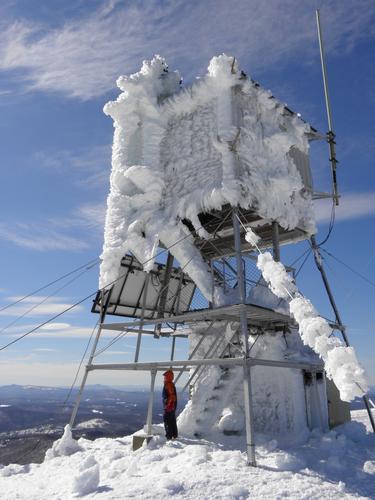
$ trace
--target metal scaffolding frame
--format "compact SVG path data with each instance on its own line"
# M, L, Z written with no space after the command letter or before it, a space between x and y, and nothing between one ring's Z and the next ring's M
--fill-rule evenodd
M165 307L166 287L170 281L170 274L172 270L171 258L165 267L169 270L164 277L164 285L159 291L160 298L156 301L153 315L145 317L147 306L147 292L151 274L147 276L138 299L137 308L141 307L141 312L136 320L118 323L105 323L106 315L111 313L109 307L113 290L100 292L93 307L100 307L100 322L70 420L71 427L73 427L89 372L97 370L118 370L122 371L139 370L151 372L150 393L146 422L146 439L152 435L152 415L156 373L173 368L179 371L176 382L185 371L194 370L182 390L195 380L196 384L206 367L213 366L223 367L236 366L242 367L245 417L247 464L256 466L254 434L252 391L252 367L259 366L285 368L314 372L323 370L322 364L316 364L268 360L251 357L248 343L249 327L259 327L282 331L293 323L290 317L266 308L246 303L246 279L243 263L243 244L237 209L232 209L232 230L236 263L237 283L239 299L238 304L172 314L170 310L163 317L160 310ZM117 339L129 332L137 333L135 356L133 363L105 364L94 363L98 344L103 330L119 332ZM142 334L155 334L155 329L150 330L146 327L157 327L161 336L170 336L172 340L170 361L139 362ZM177 325L201 325L207 323L208 327L200 332L202 336L187 360L174 360L176 337L187 337L183 330L177 329ZM196 359L194 356L208 334L215 333L213 326L220 324L224 328L231 322L239 325L229 341L225 339L224 335L216 334L202 358ZM236 334L240 340L238 347L239 355L235 357L223 357ZM280 257L278 227L273 225L272 241L275 256ZM127 290L124 283L117 298ZM168 330L162 326L171 325ZM182 287L176 287L179 292Z

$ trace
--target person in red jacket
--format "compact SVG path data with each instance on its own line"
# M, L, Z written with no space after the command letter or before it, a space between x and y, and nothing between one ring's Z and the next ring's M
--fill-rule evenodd
M174 375L172 370L169 370L164 373L163 401L164 411L163 418L166 435L167 440L174 439L178 437L178 433L176 421L176 415L175 413L177 405L177 395L176 390L174 382L173 384Z

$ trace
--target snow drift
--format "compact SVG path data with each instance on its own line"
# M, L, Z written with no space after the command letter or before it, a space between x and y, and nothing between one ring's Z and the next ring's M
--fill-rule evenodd
M303 446L283 448L274 439L263 442L257 449L258 469L247 468L243 439L236 436L229 436L219 444L206 440L181 438L177 441L167 442L160 436L155 437L147 447L143 447L135 452L131 452L131 436L115 439L79 440L78 444L81 450L70 456L60 456L40 464L0 466L0 487L3 499L10 500L68 500L76 498L112 500L116 499L139 498L145 500L177 498L186 500L211 499L230 500L276 498L289 498L293 500L373 498L375 483L374 438L361 422L366 422L366 411L356 411L353 417L358 420L324 434L316 432L309 433Z

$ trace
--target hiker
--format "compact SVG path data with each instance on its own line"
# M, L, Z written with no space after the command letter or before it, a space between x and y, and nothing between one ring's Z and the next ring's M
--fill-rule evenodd
M166 435L167 440L174 439L178 437L178 433L176 421L176 417L175 413L177 405L177 397L175 385L173 382L174 374L172 370L169 370L164 373L163 402L164 411L163 418Z

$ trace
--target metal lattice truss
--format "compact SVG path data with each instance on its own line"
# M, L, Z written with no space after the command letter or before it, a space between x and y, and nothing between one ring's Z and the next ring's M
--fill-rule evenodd
M230 214L222 214L221 220L217 219L216 228L212 233L212 239L199 244L201 251L203 247L212 249L213 255L201 253L210 262L213 279L223 290L227 289L236 296L234 303L223 306L215 305L213 296L210 303L199 303L199 291L192 280L178 267L173 267L173 257L169 252L165 264L155 264L151 272L146 273L133 256L127 255L122 260L123 274L110 290L103 290L97 294L92 310L100 314L99 326L70 423L73 427L88 373L95 370L145 370L151 373L151 386L147 420L147 438L152 433L152 412L155 378L158 371L173 368L178 372L176 383L183 373L190 370L188 379L181 391L197 383L208 366L238 366L243 368L244 400L248 462L255 466L254 437L252 408L251 367L257 365L298 369L315 374L323 369L320 363L302 363L285 360L275 361L255 358L250 355L248 336L252 329L286 332L293 322L290 316L269 308L247 303L246 298L250 287L257 283L260 276L247 246L247 255L243 254L243 235L240 228L238 212L233 208ZM128 333L137 333L134 361L127 363L96 363L95 358L106 349L97 349L102 330L112 331L116 335L109 345ZM170 336L172 342L170 359L166 361L139 362L142 337L145 333L155 337ZM175 360L175 345L177 337L187 337L189 332L198 326L201 337L187 360ZM278 228L271 227L274 254L278 254L280 238ZM108 315L128 317L128 321L109 323L105 320ZM233 328L233 336L229 339L223 334L229 322ZM206 351L197 358L197 349L201 346Z

